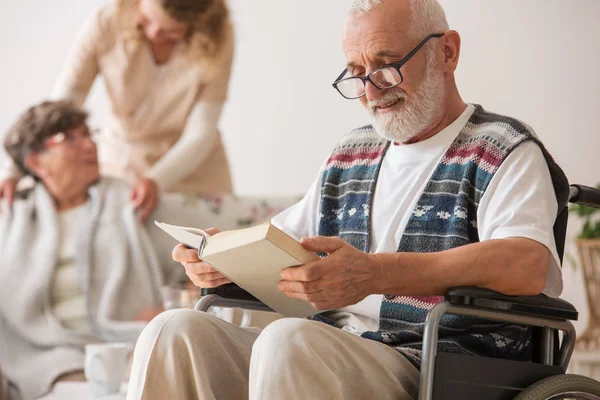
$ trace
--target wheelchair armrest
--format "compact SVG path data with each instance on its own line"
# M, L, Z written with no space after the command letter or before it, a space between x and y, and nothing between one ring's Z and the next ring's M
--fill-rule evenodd
M218 287L209 289L203 288L201 290L201 296L205 296L207 295L214 294L218 295L223 298L230 299L252 301L261 302L258 299L234 283L230 283Z
M201 311L207 311L211 307L241 308L242 309L259 311L274 312L271 308L247 292L236 284L233 283L210 289L201 289L201 298L196 305L194 309Z
M600 208L600 188L593 188L588 186L582 185L571 185L570 196L569 202L592 207Z
M499 310L542 317L547 317L565 320L578 320L578 313L574 306L564 300L556 298L552 298L542 294L534 296L509 296L493 291L481 288L469 287L462 287L449 290L444 298L452 304L472 306L482 308Z

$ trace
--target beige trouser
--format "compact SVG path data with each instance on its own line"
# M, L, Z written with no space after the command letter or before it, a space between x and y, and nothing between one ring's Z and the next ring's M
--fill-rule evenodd
M405 400L418 397L418 370L399 353L387 346L318 322L293 318L276 320L262 331L256 328L241 328L202 312L191 310L172 310L161 314L153 320L143 332L136 346L127 399L200 399L235 400L248 398L257 400L284 399L382 399Z

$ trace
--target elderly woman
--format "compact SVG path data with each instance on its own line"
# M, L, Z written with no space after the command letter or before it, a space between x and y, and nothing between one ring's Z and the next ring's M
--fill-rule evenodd
M185 271L171 259L172 240L149 221L141 225L129 200L131 187L117 179L100 177L93 133L86 124L87 114L68 102L45 102L27 110L9 131L5 140L6 149L17 166L36 181L32 188L18 193L13 206L0 216L0 399L35 399L50 391L57 381L82 379L84 344L99 342L134 342L148 321L160 311L160 286L186 280ZM223 196L203 197L166 194L151 218L180 225L201 226L219 226L229 230L265 221L298 200L292 197L269 200ZM255 322L260 316L252 317L252 324L269 322Z
M102 140L99 144L102 173L121 178L133 185L131 198L144 220L157 204L159 191L211 195L233 192L228 162L217 126L226 97L234 49L234 37L225 0L113 0L94 13L86 22L76 39L52 94L54 99L69 99L79 106L83 105L96 77L101 76L106 86L111 112ZM9 162L0 172L0 198L4 197L11 201L20 174Z
M96 148L91 131L86 124L87 114L67 102L46 102L28 109L7 134L5 148L17 165L37 181L32 189L19 194L11 210L0 216L0 362L4 375L4 391L12 392L10 398L34 399L48 392L56 381L64 379L80 379L83 366L85 344L104 341L134 342L149 319L156 315L161 304L160 287L164 278L148 236L135 217L133 207L128 206L130 187L116 180L100 179Z

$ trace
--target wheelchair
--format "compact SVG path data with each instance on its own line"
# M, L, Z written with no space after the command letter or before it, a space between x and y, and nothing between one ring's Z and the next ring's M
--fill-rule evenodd
M428 313L424 330L419 395L418 400L510 400L554 400L571 399L600 400L600 382L580 375L565 374L575 346L576 333L571 321L577 320L578 312L571 304L561 299L547 297L542 294L535 296L508 296L482 288L457 288L448 291L444 300L433 307ZM445 314L474 317L502 322L516 323L532 327L532 360L528 362L459 354L437 352L438 330L441 319ZM234 283L213 289L202 289L203 296L196 306L196 310L206 311L213 306L263 311L273 311ZM600 190L581 185L571 185L568 202L600 208ZM568 209L566 203L561 208L554 226L554 234L558 252L562 262L564 252L568 215Z

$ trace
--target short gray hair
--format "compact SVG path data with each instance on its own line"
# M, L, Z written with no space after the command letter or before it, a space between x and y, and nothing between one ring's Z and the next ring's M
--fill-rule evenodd
M410 7L412 11L411 19L409 29L409 34L412 39L417 40L421 40L431 33L444 33L450 29L447 20L446 15L438 0L410 0ZM350 14L361 15L367 13L381 4L385 1L398 1L396 0L353 0L350 10Z
M46 140L57 133L66 131L77 127L81 124L86 122L88 115L86 112L68 101L46 101L28 108L17 120L8 131L5 138L4 146L8 154L19 168L25 173L37 178L25 165L25 159L28 154L42 151Z

